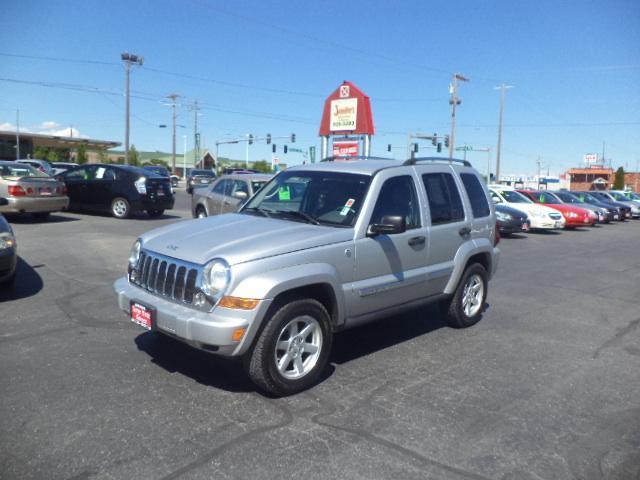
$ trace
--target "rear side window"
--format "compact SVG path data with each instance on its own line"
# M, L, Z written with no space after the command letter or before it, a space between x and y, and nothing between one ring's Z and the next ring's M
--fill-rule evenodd
M217 194L223 195L225 194L225 190L228 183L228 180L222 180L217 183L213 189L213 192Z
M458 221L464 219L464 212L460 196L454 180L451 174L445 173L422 174L423 182L427 193L432 224L434 225Z
M467 173L463 173L460 175L472 207L472 210L474 218L478 218L485 217L490 215L490 208L486 198L485 192L476 175Z

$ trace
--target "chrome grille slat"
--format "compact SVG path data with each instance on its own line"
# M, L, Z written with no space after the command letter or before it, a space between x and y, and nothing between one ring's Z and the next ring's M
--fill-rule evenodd
M133 280L131 276L129 281L153 294L180 303L191 304L195 295L199 272L198 266L168 257L143 251L140 255L136 274Z

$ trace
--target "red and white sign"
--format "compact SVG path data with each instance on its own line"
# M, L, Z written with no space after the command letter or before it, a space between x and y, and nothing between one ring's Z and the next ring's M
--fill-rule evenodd
M341 85L340 88L340 98L349 98L350 96L350 86L348 85Z
M598 162L598 158L597 154L585 154L584 157L584 162L588 164L592 163L596 163Z
M144 305L132 301L130 306L131 318L132 321L148 330L151 330L153 325L153 311Z
M331 103L330 129L332 132L337 131L352 131L356 128L358 105L358 100L355 98L351 98L347 99L332 100Z
M339 156L343 157L348 156L359 156L359 142L356 140L349 140L347 141L343 140L341 141L333 141L333 156Z

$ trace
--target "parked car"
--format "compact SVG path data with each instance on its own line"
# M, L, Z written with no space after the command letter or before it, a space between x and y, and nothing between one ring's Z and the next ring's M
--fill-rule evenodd
M621 211L621 220L629 219L632 218L632 210L630 205L625 202L618 201L613 197L603 191L595 190L587 192L582 193L588 193L605 202L619 207Z
M261 173L260 171L252 169L244 168L232 167L228 167L223 170L223 174L225 175L238 174L256 174Z
M178 187L178 182L179 184L180 177L176 175L171 175L170 178L172 187L174 188Z
M614 190L610 190L612 191L605 192L616 201L623 203L631 208L631 214L632 218L640 218L640 201L634 199L627 196L627 192Z
M500 234L504 236L522 232L528 232L530 229L530 221L526 212L501 204L495 205L496 217L496 223L499 230Z
M274 395L292 394L308 388L319 379L329 359L333 332L431 303L439 303L450 326L467 327L479 321L484 310L489 280L497 269L499 253L494 210L480 174L466 161L428 159L325 162L293 167L279 173L237 212L181 222L145 233L134 243L129 260L128 274L114 283L120 308L145 329L166 334L195 347L221 356L242 357L248 374L258 387Z
M235 174L231 175L225 175L219 178L213 183L207 187L195 189L192 196L192 216L199 218L237 211L239 207L271 179L273 175L261 174Z
M519 190L517 191L526 196L536 203L544 205L560 212L565 217L565 228L570 229L582 226L593 226L597 221L597 216L589 210L577 207L564 203L548 191L526 190Z
M608 211L613 214L612 220L619 221L625 221L625 206L617 204L608 200L609 199L603 199L596 196L592 195L588 192L570 191L569 193L590 204L607 208Z
M504 204L511 207L526 212L529 216L531 230L541 230L560 229L564 228L566 221L561 213L544 205L537 204L511 187L497 184L489 186L489 190L492 200L495 204Z
M132 166L111 164L91 164L77 167L63 173L58 176L66 185L70 199L70 208L100 211L109 211L115 218L128 218L134 211L145 211L152 217L161 216L165 210L173 208L174 200L169 179L158 175L148 170Z
M54 168L50 162L46 160L34 159L20 159L15 162L29 165L40 171L49 175L53 176L54 172Z
M53 169L52 173L49 173L53 176L57 175L64 172L65 171L78 166L78 164L77 163L65 162L52 162L51 164Z
M13 283L15 276L17 261L17 246L14 233L11 227L2 214L0 214L0 287L9 285ZM0 197L0 207L8 205L8 201L5 197Z
M50 213L66 209L69 201L64 184L41 171L24 162L16 162L0 161L0 196L8 200L7 204L0 207L0 212L20 214L29 213L38 218L43 219L48 217Z
M556 197L564 203L573 205L582 208L589 209L597 215L599 223L609 223L615 218L617 210L612 207L608 208L605 206L600 206L589 203L582 200L579 197L568 191L556 191L553 192Z
M208 185L214 181L217 177L214 171L205 169L194 169L190 171L186 180L186 189L187 193L191 194L195 188Z

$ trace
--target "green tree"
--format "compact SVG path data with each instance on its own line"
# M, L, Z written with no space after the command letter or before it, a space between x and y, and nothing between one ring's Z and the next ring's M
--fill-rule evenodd
M49 149L45 147L36 147L33 154L33 158L38 159L45 159L47 158L49 153Z
M167 168L169 167L169 165L165 160L153 158L149 160L148 164L150 165L154 165L163 166Z
M618 190L623 190L625 186L625 174L624 170L622 166L620 166L617 170L615 174L615 178L614 182L613 189Z
M133 144L132 144L129 151L129 164L134 166L138 166L139 164L139 156L137 150Z
M78 148L77 147L76 159L76 163L80 164L84 164L87 163L88 158L87 157L86 151L86 147L84 144L80 144Z
M257 170L264 173L271 173L272 171L271 165L265 160L261 160L253 163L253 169Z
M109 158L105 150L100 149L97 154L98 159L99 163L110 163L109 160Z

